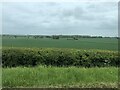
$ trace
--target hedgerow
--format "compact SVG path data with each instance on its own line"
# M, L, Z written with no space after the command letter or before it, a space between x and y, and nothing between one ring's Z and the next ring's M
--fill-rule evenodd
M119 64L120 60L118 56L118 52L114 51L92 50L86 50L68 49L54 49L56 48L51 49L41 48L37 49L21 48L3 48L2 53L2 66L4 67L8 67L25 66L34 66L38 65L55 66L69 66L86 67L100 67L113 66L117 67Z

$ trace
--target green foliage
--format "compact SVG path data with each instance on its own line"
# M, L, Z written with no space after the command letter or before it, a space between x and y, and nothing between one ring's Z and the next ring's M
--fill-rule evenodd
M52 38L55 39L59 39L59 36L57 36L53 35Z
M3 48L2 55L2 63L3 67L8 67L25 66L34 66L38 65L55 66L70 66L87 67L99 67L112 66L116 66L116 68L119 64L119 60L120 60L118 57L118 53L114 51L110 51L96 50L86 50L68 49L54 49L56 48L51 49L47 48L49 49L41 48L37 49L21 48Z

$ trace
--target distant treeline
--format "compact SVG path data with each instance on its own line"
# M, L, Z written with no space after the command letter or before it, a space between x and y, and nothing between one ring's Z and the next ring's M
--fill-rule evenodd
M120 37L110 37L96 36L82 35L2 35L3 37L14 38L20 37L33 38L50 38L54 39L65 38L69 38L67 39L71 38L69 39L75 39L76 40L80 38L115 38L119 39Z

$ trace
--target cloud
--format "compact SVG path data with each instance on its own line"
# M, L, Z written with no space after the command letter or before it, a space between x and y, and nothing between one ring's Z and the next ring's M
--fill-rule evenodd
M3 10L3 33L16 34L86 34L91 35L116 36L117 34L117 3L104 2L98 3L81 2L79 3L74 2L74 3L67 2L67 3L62 2L57 3L53 2L42 2L40 3L4 3ZM108 33L109 31L109 35Z

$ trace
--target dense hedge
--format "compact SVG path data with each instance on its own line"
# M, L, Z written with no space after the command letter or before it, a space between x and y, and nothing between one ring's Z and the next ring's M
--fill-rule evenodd
M2 63L3 67L8 67L25 66L29 66L44 65L49 66L47 65L56 66L70 66L87 67L92 67L99 66L97 67L112 66L117 66L119 65L119 61L118 54L117 52L109 51L91 50L86 50L68 49L42 49L44 48L38 49L31 49L23 48L25 49L15 48L3 48L2 55Z

